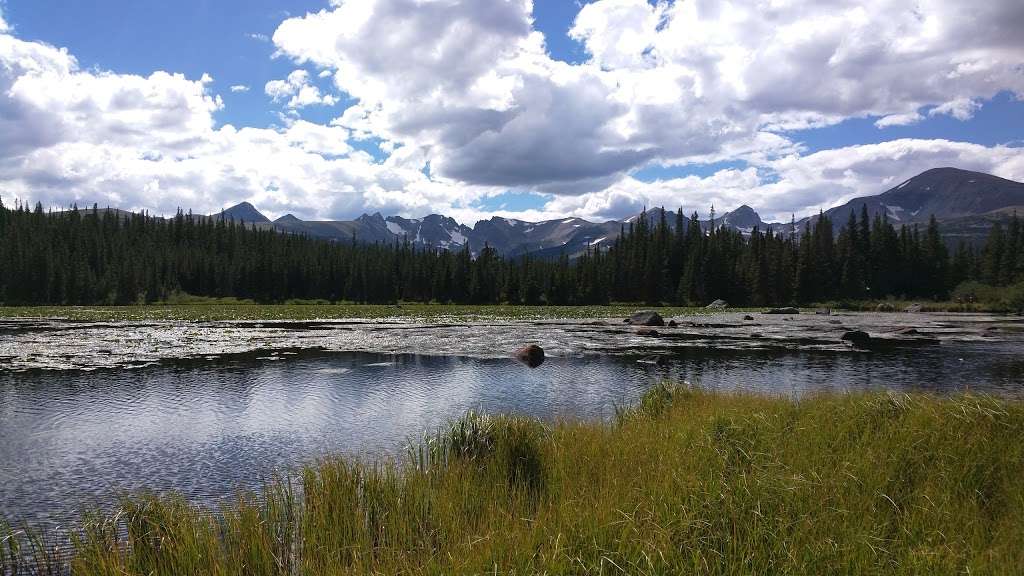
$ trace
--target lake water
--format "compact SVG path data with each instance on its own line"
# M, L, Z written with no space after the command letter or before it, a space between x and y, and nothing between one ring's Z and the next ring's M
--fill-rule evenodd
M654 383L666 379L693 382L712 389L738 389L770 394L799 395L822 390L972 391L1024 398L1024 323L1021 318L977 315L881 314L744 318L736 313L679 319L681 327L660 329L661 337L642 336L616 319L603 321L503 322L483 320L456 324L419 324L412 322L215 323L85 323L33 320L0 322L0 516L51 526L66 525L84 505L110 506L120 494L143 489L179 492L208 505L240 488L257 488L272 475L337 453L370 458L399 454L408 441L470 410L522 413L543 418L608 418ZM856 327L886 337L908 325L937 338L937 344L899 343L880 352L856 351L838 339L843 331ZM549 359L533 370L509 358L512 351L525 342L538 342L549 352Z

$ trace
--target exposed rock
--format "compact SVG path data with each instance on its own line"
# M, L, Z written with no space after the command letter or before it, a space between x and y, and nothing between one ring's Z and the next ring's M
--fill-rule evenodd
M913 303L905 308L903 312L916 313L922 312L922 306L917 303Z
M538 345L531 344L520 349L515 354L516 358L531 368L535 368L544 362L545 358L544 350Z
M893 333L900 335L907 336L924 336L925 334L912 327L906 327L895 330Z
M779 308L772 308L764 311L763 313L766 314L787 315L798 314L800 313L798 308L792 307L783 307Z
M720 299L716 299L704 308L711 309L720 309L729 307L726 301Z
M646 310L633 313L626 321L628 323L632 325L645 326L664 326L665 323L662 317L655 311Z
M857 330L849 331L843 334L841 340L850 342L854 346L860 348L868 348L872 340L869 334L863 331Z
M880 312L891 312L895 311L895 307L890 303L883 302L876 305L875 311Z
M830 324L839 325L843 324L841 320L832 319L834 320L830 320L826 321Z
M748 321L752 321L756 319L753 316L749 315L745 315L743 318L743 320Z
M644 336L657 337L661 334L656 330L652 328L639 328L636 332L637 335Z
M670 320L667 324L667 326L673 328L678 327L678 323L674 320Z

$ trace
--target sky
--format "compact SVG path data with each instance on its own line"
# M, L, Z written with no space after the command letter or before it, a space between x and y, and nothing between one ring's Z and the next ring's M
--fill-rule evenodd
M650 205L719 214L747 203L768 220L789 221L864 195L875 195L931 167L952 166L1024 180L1024 2L943 0L691 0L681 1L611 0L180 0L0 0L0 199L8 206L20 201L56 208L97 204L168 215L180 208L207 214L246 200L272 218L290 213L305 219L347 219L374 212L414 217L440 212L468 224L496 215L534 221L575 216L596 220L627 217Z

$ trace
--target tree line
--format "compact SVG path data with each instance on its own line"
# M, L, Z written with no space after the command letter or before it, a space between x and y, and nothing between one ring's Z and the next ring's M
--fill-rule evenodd
M281 302L295 299L387 303L396 301L535 304L601 304L613 301L702 305L719 298L735 305L771 305L882 298L944 299L959 284L970 279L998 287L1024 281L1024 235L1016 213L1007 225L995 224L981 249L963 243L951 250L943 240L934 217L927 226L895 226L884 216L869 217L865 206L834 234L834 225L824 213L798 230L755 229L747 236L726 227L702 226L696 214L651 212L624 226L619 237L607 248L589 250L576 258L503 257L489 246L451 250L417 246L405 240L388 243L333 242L223 219L180 213L168 219L94 208L53 212L25 205L8 208L0 204L0 303L11 305L77 305L149 303L161 301L176 293Z

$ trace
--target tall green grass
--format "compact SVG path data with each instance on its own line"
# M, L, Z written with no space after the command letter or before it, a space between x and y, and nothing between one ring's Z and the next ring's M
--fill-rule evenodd
M565 422L549 425L527 418L471 414L416 442L396 461L369 463L340 459L325 461L304 470L301 491L283 481L270 486L259 499L247 495L218 511L199 510L176 498L140 497L125 503L116 516L90 518L75 537L69 566L76 574L1015 574L1024 568L1024 403L977 396L940 397L890 394L822 395L797 400L710 392L663 385L609 423ZM28 557L19 569L33 569L30 541L22 551L0 555L10 573L13 557Z

